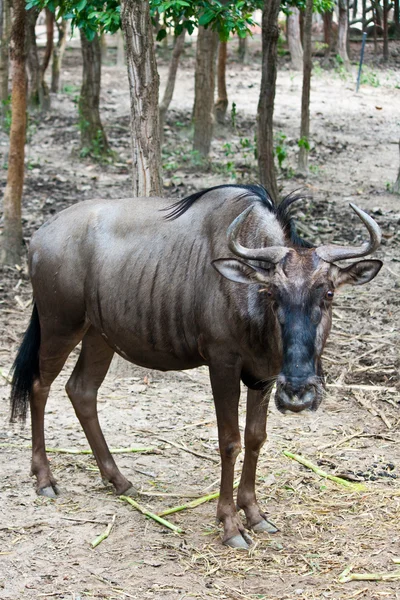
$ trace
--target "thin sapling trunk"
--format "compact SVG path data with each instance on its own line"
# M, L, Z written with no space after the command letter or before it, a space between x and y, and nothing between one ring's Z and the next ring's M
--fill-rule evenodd
M327 68L329 65L329 61L332 50L333 45L332 41L333 35L332 37L333 11L326 11L323 13L324 35L324 42L325 46L323 63Z
M389 7L388 0L383 0L383 59L385 63L389 60L389 53L388 32L388 17Z
M348 0L338 0L339 12L338 35L338 53L341 59L346 70L350 70L350 62L347 51L348 22Z
M312 60L312 20L313 0L307 0L304 24L304 38L303 45L304 49L303 62L303 83L302 94L301 117L301 125L300 132L298 165L299 171L305 174L308 170L309 141L310 119L310 92L311 82Z
M53 50L54 42L54 15L47 7L45 12L46 18L46 44L45 51L41 68L43 77L48 67Z
M2 122L4 122L4 117L8 109L7 105L8 101L8 89L9 67L9 49L10 37L11 19L10 0L1 0L0 3L0 114Z
M186 30L184 27L182 31L176 38L169 67L167 82L162 101L161 101L159 109L160 129L160 143L162 144L163 140L165 117L172 99L175 86L176 78L180 57L184 48Z
M226 73L227 51L228 44L226 40L219 43L217 73L217 87L218 97L215 106L215 114L217 122L221 124L225 123L226 112L228 107L228 100L226 82Z
M393 185L393 192L397 194L400 194L400 166L399 168L396 181L395 182ZM400 150L400 141L399 143L399 152Z
M303 49L300 34L300 26L299 9L294 6L290 6L290 14L287 19L287 35L288 43L291 59L291 68L297 71L301 71L303 67Z
M131 131L133 178L133 192L135 196L160 196L162 192L160 136L158 98L159 88L159 78L156 65L152 26L148 2L137 2L137 0L122 0L121 7L121 21L126 45L128 74L131 105Z
M273 118L277 71L277 47L279 35L278 16L280 8L280 0L270 0L264 4L262 16L262 75L257 117L258 130L257 135L257 146L258 162L261 184L265 186L274 200L278 201L278 189L274 159Z
M193 149L198 152L202 157L207 157L209 153L212 139L214 119L213 111L214 107L215 69L216 52L218 43L218 34L210 28L199 27L197 42L196 58L195 79L195 97L193 113L194 129Z
M103 158L109 151L109 147L107 139L100 117L99 103L100 99L101 75L101 52L100 41L97 33L91 42L88 40L83 30L80 30L81 44L83 63L82 86L79 101L79 125L81 137L81 155L85 156L90 154L96 158Z
M3 201L3 234L1 240L0 264L13 266L21 262L22 246L21 202L24 178L24 155L26 128L26 85L25 62L25 0L13 0L13 15L10 45L10 54L12 69L12 99L11 103L12 117L10 135L7 180Z
M62 61L64 54L66 46L68 34L69 26L69 21L63 19L60 24L56 23L58 34L58 39L57 44L53 45L52 75L51 78L51 92L56 93L60 92L60 77Z
M246 63L247 61L248 49L248 38L247 36L245 37L239 37L238 46L238 51L237 49L239 61L242 63Z

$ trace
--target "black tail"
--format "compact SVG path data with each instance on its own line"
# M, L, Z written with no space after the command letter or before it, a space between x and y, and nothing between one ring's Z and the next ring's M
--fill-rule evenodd
M18 420L25 421L27 413L29 399L31 394L34 379L39 376L39 363L40 333L40 323L36 304L34 304L33 310L30 322L25 334L21 345L19 349L11 371L13 373L11 387L11 394L10 398L11 404L11 422Z

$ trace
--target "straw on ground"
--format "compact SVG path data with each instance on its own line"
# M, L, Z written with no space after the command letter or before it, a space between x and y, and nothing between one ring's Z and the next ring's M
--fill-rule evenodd
M98 546L101 542L108 538L113 527L115 522L116 516L116 514L114 514L111 521L107 526L103 533L102 533L94 539L91 543L92 548L94 548Z
M177 533L181 533L185 532L182 529L148 510L143 507L131 498L127 496L122 495L119 496L120 500L127 502L144 515L154 520L164 526L168 528Z
M315 472L319 476L330 480L354 491L364 491L367 489L365 485L356 483L353 483L339 477L337 477L326 472L301 455L294 454L288 451L284 450L283 453L286 456L296 461L310 469Z
M339 576L338 581L341 583L346 583L352 581L395 581L400 579L400 570L391 572L375 573L350 573L354 566L348 566Z

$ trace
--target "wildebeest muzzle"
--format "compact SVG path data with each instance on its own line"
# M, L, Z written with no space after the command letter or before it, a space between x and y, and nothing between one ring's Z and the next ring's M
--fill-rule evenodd
M316 411L321 403L323 391L323 387L321 378L317 376L311 376L305 379L301 378L289 379L284 375L280 374L277 380L277 387L275 397L276 406L280 412L285 413L289 411L297 413L304 411Z

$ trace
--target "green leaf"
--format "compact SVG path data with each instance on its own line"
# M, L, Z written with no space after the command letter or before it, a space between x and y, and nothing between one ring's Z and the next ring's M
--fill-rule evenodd
M156 39L158 40L156 41L161 41L167 37L167 30L164 28L163 28L158 31Z
M207 25L214 19L215 15L214 11L210 10L207 10L206 12L201 15L198 22L200 26L205 26Z
M193 22L188 20L189 21L185 21L183 25L186 29L189 35L193 35L192 34L194 30L195 26Z
M81 12L85 7L87 3L87 0L80 0L76 6L76 10L77 12Z
M92 29L86 28L84 28L84 32L86 36L89 41L93 41L96 35L96 31Z

